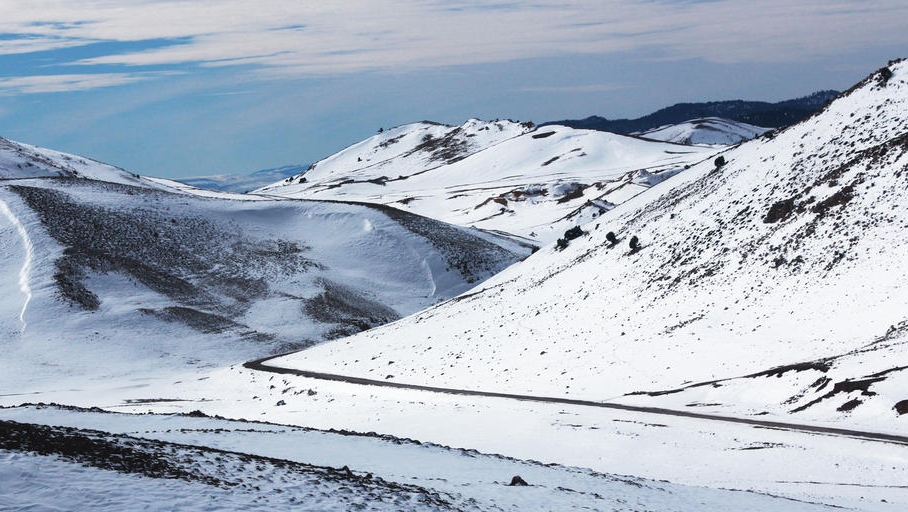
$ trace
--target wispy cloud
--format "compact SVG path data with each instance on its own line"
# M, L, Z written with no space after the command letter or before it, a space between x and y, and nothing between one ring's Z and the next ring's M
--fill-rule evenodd
M346 0L342 3L311 0L271 0L264 3L241 0L138 0L126 3L101 0L47 0L27 3L16 0L0 0L0 55L61 49L98 42L173 41L150 49L118 51L115 47L73 62L81 66L252 66L260 76L317 75L375 70L396 71L574 54L601 54L647 50L668 59L698 58L723 63L796 61L874 46L905 44L904 20L908 18L908 4L902 0L822 0L743 2L736 0L697 2L678 0L536 0L532 2L441 0ZM134 75L108 75L103 84L132 79Z
M28 35L30 36L20 36L4 39L0 39L0 55L11 55L32 53L63 49L87 45L92 43L89 41L73 39L50 38L46 37Z
M573 85L551 86L534 86L521 88L519 92L548 93L597 93L613 91L625 89L630 87L626 85L610 84L589 84L587 85Z
M12 77L0 78L0 95L45 93L77 91L124 85L154 78L162 75L154 73L104 73L102 74L70 74Z

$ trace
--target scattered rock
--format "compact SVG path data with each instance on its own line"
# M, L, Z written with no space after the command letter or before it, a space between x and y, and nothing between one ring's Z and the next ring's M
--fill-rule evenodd
M529 485L523 478L518 475L514 475L510 483L507 485L512 486L527 486Z
M899 415L908 414L908 400L903 400L895 403L894 409Z
M847 412L852 410L862 403L862 401L858 399L853 399L846 402L837 408L837 411L842 412Z
M581 236L586 233L578 226L568 229L564 234L564 238L568 240L568 241L573 240Z
M784 220L790 216L795 209L795 197L790 198L778 201L772 205L763 220L764 223L771 224Z

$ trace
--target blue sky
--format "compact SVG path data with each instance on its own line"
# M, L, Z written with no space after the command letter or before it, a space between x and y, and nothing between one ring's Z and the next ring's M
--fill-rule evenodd
M40 2L0 1L0 136L95 158L146 175L172 177L242 172L318 160L385 127L426 119L457 125L470 117L545 121L589 116L635 117L677 102L728 99L781 100L828 88L844 89L893 58L906 56L908 3L899 1L805 0L801 1L565 0L347 0L337 3L320 0L44 0Z

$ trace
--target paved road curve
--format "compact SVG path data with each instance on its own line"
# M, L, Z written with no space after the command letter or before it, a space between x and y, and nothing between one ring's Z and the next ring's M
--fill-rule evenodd
M456 395L484 397L601 408L634 412L750 425L759 427L847 437L895 444L908 445L908 436L809 425L707 414L662 408L637 406L577 399L516 394L436 387L370 379L274 366L265 363L288 354L280 354L251 361L244 363L244 367L253 370L281 374L286 374L321 380L343 382L353 384L413 390Z

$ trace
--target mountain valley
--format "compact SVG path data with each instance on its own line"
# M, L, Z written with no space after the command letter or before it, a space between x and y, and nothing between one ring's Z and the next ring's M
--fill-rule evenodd
M366 510L827 510L898 511L908 507L908 413L907 210L908 165L908 61L898 60L876 71L802 121L779 130L696 116L632 136L566 126L472 119L457 127L423 121L386 130L252 192L214 190L163 178L145 177L82 157L0 138L0 430L0 509L136 509Z

